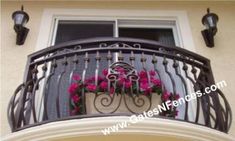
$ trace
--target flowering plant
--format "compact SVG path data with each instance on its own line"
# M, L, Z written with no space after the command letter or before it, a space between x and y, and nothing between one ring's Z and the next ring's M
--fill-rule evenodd
M142 94L148 96L152 93L156 93L162 96L162 101L172 100L172 98L174 99L171 94L166 91L162 92L162 88L163 86L162 82L158 79L156 78L156 74L155 70L148 71L142 70L138 73L136 77L139 78L135 80L135 81L129 77L128 78L127 72L124 68L120 67L116 67L118 68L115 68L115 74L111 76L109 74L107 69L102 70L102 76L96 76L98 77L93 76L87 79L83 82L78 74L73 76L74 83L73 83L69 86L68 91L70 93L71 101L71 105L72 109L71 114L74 115L81 113L82 104L81 103L81 97L82 93L91 92L95 93L100 92L105 92L108 94L112 95L116 93L119 94L119 93L134 94ZM172 112L167 111L162 114L168 115ZM180 96L178 94L176 98Z

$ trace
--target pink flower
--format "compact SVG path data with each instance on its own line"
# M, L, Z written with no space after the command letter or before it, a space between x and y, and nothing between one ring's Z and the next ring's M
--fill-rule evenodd
M81 98L77 95L73 95L75 96L72 96L72 99L74 103L78 103L80 99Z
M94 82L95 78L93 77L86 79L85 80L85 84ZM93 79L94 78L94 81Z
M149 73L151 76L155 76L156 74L155 70L151 70L150 72L149 70Z
M103 75L106 76L108 75L108 69L104 69L102 72Z
M140 88L144 90L147 90L149 87L148 83L140 83Z
M151 82L156 86L161 86L161 81L158 79L153 78L152 80L151 78Z
M142 71L138 73L140 74L138 74L140 78L147 78L147 72L142 70Z
M103 81L105 79L103 77L99 76L98 77L98 81Z
M74 94L76 91L76 89L80 86L76 83L72 83L68 89L68 91L70 94Z
M95 76L94 76L90 78L92 82L94 82L96 78Z
M166 101L170 98L171 95L166 91L165 91L162 96L162 98L165 102Z
M132 82L129 80L125 82L125 88L127 88L127 89L131 87L132 86Z
M174 96L175 100L177 100L181 97L179 96L181 95L177 94Z
M96 91L96 85L92 84L88 84L86 88L87 88L87 90L92 92Z
M80 75L76 75L78 74L72 76L74 77L72 79L76 81L80 81L81 79Z
M120 85L124 85L122 84L127 80L123 77L120 77L118 80L118 84Z
M115 91L113 87L111 87L110 90L110 95L113 95Z
M178 116L179 111L177 109L175 112L175 116Z
M100 83L100 87L101 89L106 90L108 86L108 83L104 81Z
M140 81L140 83L148 83L148 79L146 78L142 78L138 81Z
M152 92L152 88L150 87L149 87L144 91L144 95L148 95Z
M117 67L116 69L118 73L119 72L121 74L125 74L125 69L121 67Z

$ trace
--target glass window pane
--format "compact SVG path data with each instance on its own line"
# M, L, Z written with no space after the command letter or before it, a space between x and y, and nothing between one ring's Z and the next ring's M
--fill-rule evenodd
M120 28L119 29L119 36L122 37L128 37L141 39L145 39L157 41L166 45L174 46L175 44L172 29L163 29L145 28L127 28L122 27Z
M109 21L105 22L107 21L59 21L58 25L56 38L55 43L56 44L68 41L82 39L98 37L113 37L114 31L114 22Z

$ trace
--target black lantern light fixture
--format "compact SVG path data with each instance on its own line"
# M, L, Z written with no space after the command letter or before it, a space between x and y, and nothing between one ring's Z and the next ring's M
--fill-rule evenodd
M25 11L24 13L24 9L22 5L21 10L16 11L12 14L12 18L14 21L14 29L17 34L16 40L16 44L19 45L23 45L27 36L27 35L29 31L29 29L25 27L25 25L29 20L29 16Z
M207 14L203 16L202 20L202 24L205 25L206 29L202 31L201 32L205 42L208 48L209 47L211 48L214 47L214 37L217 31L217 23L219 18L218 17L215 13L210 13L210 9L208 7L207 9Z

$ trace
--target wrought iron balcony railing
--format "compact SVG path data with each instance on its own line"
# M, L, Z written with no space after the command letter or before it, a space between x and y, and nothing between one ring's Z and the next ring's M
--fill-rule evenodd
M84 40L74 41L50 47L32 54L28 56L28 62L26 66L24 82L19 85L11 99L8 110L8 117L11 128L13 132L26 128L54 121L78 118L86 118L96 116L101 116L124 115L137 114L151 109L167 100L176 100L199 90L205 94L204 88L214 84L214 80L209 60L199 55L178 47L169 47L153 41L125 38L98 38ZM183 103L176 108L172 106L167 110L154 116L155 117L162 117L199 124L225 132L228 132L231 122L231 110L226 99L221 91L218 89L215 91L198 97L194 100ZM72 78L76 75L75 80Z

